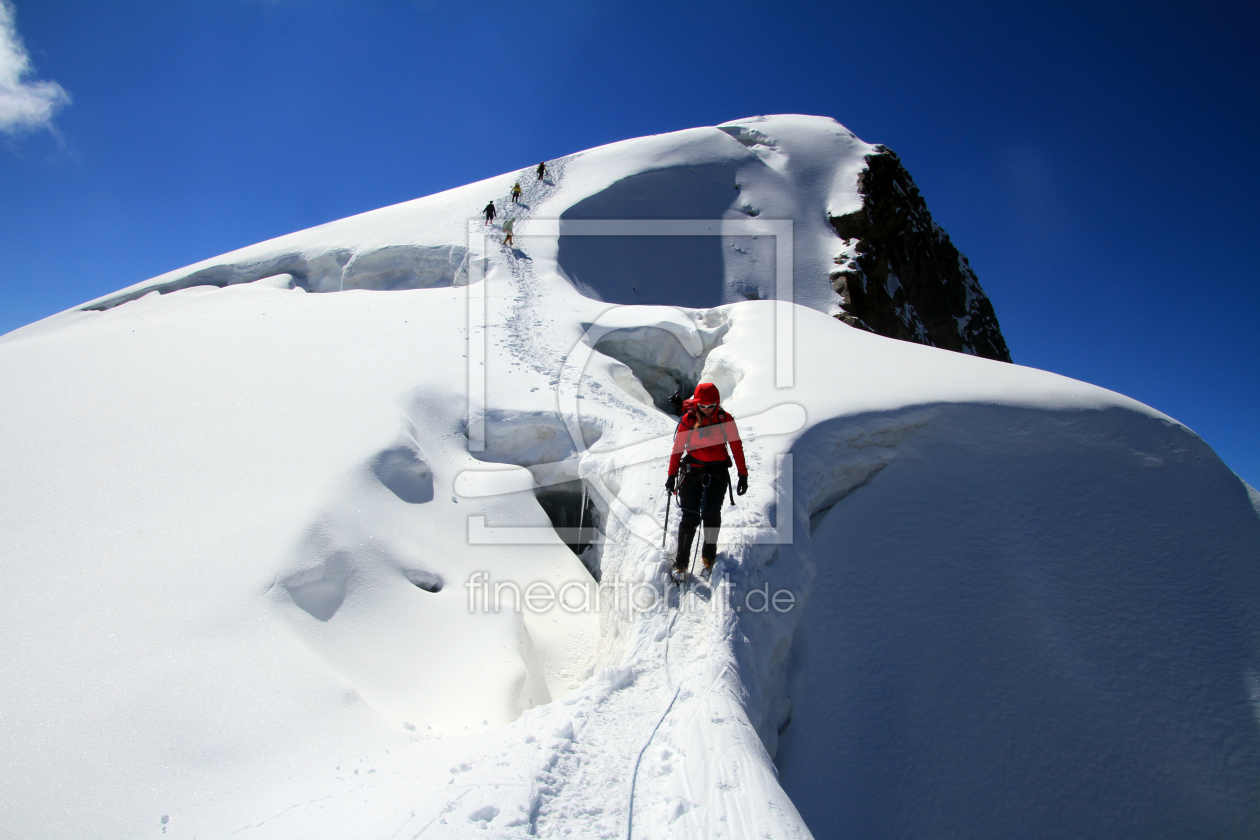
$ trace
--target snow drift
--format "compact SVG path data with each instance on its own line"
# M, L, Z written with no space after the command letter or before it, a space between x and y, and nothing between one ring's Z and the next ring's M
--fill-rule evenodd
M1260 828L1260 524L1258 498L1188 428L1128 398L1052 374L887 338L846 326L829 274L844 247L830 221L862 208L857 179L871 148L829 119L772 116L613 144L498 178L280 238L133 286L0 338L3 567L3 830L10 837L525 837L1254 836ZM663 470L675 419L666 413L671 387L716 382L745 439L753 488L726 511L718 573L685 594L665 587ZM586 234L572 222L791 220L792 302L777 300L781 238ZM515 245L502 247L500 227L467 222L491 198L517 223Z

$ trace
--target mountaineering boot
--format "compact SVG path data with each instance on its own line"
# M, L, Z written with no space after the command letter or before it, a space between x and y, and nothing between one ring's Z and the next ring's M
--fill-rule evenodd
M682 523L679 530L679 536L678 551L676 556L672 575L676 581L681 580L688 571L692 547L696 528Z
M701 552L704 565L704 569L703 573L706 578L710 575L715 564L717 552L717 537L720 526L710 526L706 525L704 528L704 542Z

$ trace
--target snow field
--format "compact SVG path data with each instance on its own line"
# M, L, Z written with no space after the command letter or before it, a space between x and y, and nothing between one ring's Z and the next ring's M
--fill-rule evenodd
M552 161L542 183L528 169L274 240L163 276L0 338L0 532L3 538L2 824L17 837L707 837L918 836L1255 835L1260 757L1257 498L1186 428L1129 398L1050 374L881 338L839 324L826 272L843 247L824 219L856 208L855 178L868 147L830 120L775 116L625 142ZM725 515L717 575L683 602L665 582L678 510L662 552L665 465L675 420L661 411L673 383L715 382L744 438L752 486ZM774 303L766 245L695 236L657 261L659 244L643 239L530 235L531 219L701 217L793 219L795 305ZM600 610L531 609L515 591L599 583L605 592L660 592L654 606L602 598ZM598 539L577 558L553 530L539 497L576 512L584 489ZM791 305L793 386L777 387L777 305ZM469 242L467 220L493 198L501 216ZM753 609L757 592L792 594L790 609ZM516 218L514 248L500 246L506 217ZM506 198L518 177L524 191L519 207Z

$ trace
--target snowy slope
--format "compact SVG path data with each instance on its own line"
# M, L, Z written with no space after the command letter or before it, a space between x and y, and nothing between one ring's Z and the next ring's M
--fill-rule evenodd
M1247 489L1191 431L1131 399L1051 374L881 338L835 321L826 270L837 242L825 219L851 210L865 144L827 119L775 117L634 140L553 161L543 182L529 169L281 238L152 280L0 338L3 716L2 826L9 837L685 837L1178 835L1255 836L1260 772L1260 519ZM663 471L674 420L658 408L672 381L715 381L745 436L753 487L726 516L719 573L683 600L665 585ZM601 219L706 219L792 219L793 304L775 302L774 249L764 238L591 236L567 223ZM542 504L576 513L582 520L602 536L578 558L553 529ZM500 229L467 222L491 198L518 220L516 248L502 248ZM513 595L533 584L567 599L544 609ZM761 593L784 593L785 610L765 609ZM506 196L516 179L526 189L518 208Z
M873 149L834 121L817 117L779 116L736 121L717 128L702 128L624 141L551 161L549 175L541 182L527 169L281 237L162 275L84 305L88 308L107 308L154 290L169 291L204 284L223 286L289 273L308 291L422 288L467 283L468 220L478 217L487 200L497 200L496 230L507 217L573 220L618 219L791 220L794 226L794 302L833 314L840 309L828 276L844 247L827 220L862 207L855 181ZM606 236L551 236L530 241L529 258L548 274L556 269L602 299L619 303L711 306L750 298L774 299L772 243L754 243L752 235L630 238L616 231ZM508 200L509 189L518 179L526 191L519 205Z

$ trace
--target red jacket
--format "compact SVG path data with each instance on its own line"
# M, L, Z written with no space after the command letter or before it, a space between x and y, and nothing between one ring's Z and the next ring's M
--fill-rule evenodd
M677 474L681 458L684 452L696 460L709 463L725 461L727 457L727 445L729 444L739 476L747 476L747 472L742 445L733 417L718 406L710 418L704 419L695 405L695 398L690 398L683 404L684 412L675 435L668 473L671 477Z

